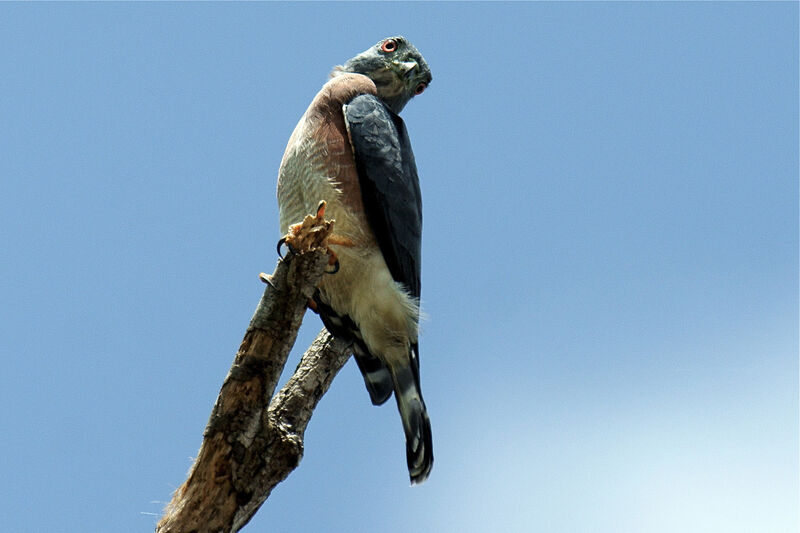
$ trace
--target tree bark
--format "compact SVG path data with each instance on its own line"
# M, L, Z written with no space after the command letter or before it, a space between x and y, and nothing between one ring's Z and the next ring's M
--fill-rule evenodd
M307 305L329 263L326 243L333 224L322 220L323 208L316 218L309 216L295 234L287 237L296 253L279 262L272 276L261 275L267 285L217 399L204 433L203 443L185 482L175 493L156 529L156 533L221 532L236 532L248 522L268 497L272 489L295 469L303 456L303 435L314 409L338 372L350 356L350 346L323 329L302 358L293 376L277 394L273 394L289 353L293 345Z

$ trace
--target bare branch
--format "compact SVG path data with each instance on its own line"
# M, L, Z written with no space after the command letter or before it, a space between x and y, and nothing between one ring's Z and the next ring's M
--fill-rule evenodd
M269 403L267 429L270 444L263 474L255 478L254 497L250 502L242 505L235 517L232 531L237 531L249 521L277 484L287 477L299 463L303 454L303 435L317 404L328 389L335 376L350 357L350 348L348 344L331 336L324 328L304 355L294 375ZM252 462L265 459L261 457L254 457Z
M312 296L329 261L325 249L333 223L323 221L319 212L315 224L306 224L292 235L297 254L279 262L272 276L262 276L268 284L249 326L212 411L198 456L185 482L175 493L156 529L156 533L203 532L235 532L245 525L267 498L274 486L287 477L302 458L304 432L315 407L350 354L350 347L323 330L303 357L294 375L278 394L272 397L301 323L308 301Z

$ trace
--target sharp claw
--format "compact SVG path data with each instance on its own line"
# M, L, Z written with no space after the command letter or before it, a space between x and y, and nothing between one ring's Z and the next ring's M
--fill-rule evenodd
M320 201L318 205L316 217L317 219L321 219L324 217L326 206L326 201L322 200L323 201Z
M293 255L297 252L295 250L289 242L288 243L285 236L278 241L277 247L277 251L278 255L281 259L284 259L284 255L281 252L281 247L285 244L289 253Z
M336 259L333 265L333 270L329 271L325 269L325 274L336 274L340 269L340 264L338 259Z

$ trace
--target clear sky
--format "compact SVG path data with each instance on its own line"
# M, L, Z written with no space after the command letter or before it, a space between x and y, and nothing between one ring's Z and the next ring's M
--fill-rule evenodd
M306 435L306 454L299 468L279 486L245 531L646 533L655 532L794 533L798 522L798 3L620 3L406 4L0 3L0 396L2 407L0 529L11 532L149 531L197 452L208 415L263 288L256 274L274 269L278 222L274 191L278 164L292 128L332 68L386 36L404 34L420 49L433 69L433 84L403 112L414 145L424 196L423 306L429 316L421 337L422 382L433 425L436 462L428 483L409 488L401 426L393 403L373 408L353 362L348 363L317 410ZM322 325L317 316L308 315L289 368Z

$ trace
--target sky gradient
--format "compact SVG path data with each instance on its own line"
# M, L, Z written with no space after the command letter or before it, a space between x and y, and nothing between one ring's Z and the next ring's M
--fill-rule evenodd
M348 363L320 404L306 433L305 456L299 467L273 494L244 531L648 533L794 533L798 523L798 6L791 2L414 4L0 3L0 328L3 478L0 511L4 531L151 531L172 491L184 480L214 401L261 293L257 273L274 269L278 219L274 192L278 166L289 134L331 69L386 36L403 34L420 49L434 72L431 87L404 110L420 173L424 208L422 303L427 316L421 339L422 383L433 426L436 463L427 483L409 488L401 426L394 406L372 407L354 362ZM289 369L322 326L317 316L307 315Z

